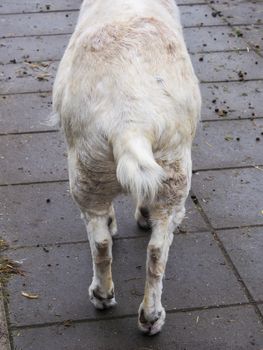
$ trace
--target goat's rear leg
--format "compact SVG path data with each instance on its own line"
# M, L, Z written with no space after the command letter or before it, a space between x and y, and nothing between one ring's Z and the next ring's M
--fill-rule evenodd
M112 273L111 269L112 261L112 236L110 227L113 222L109 212L105 215L88 215L84 212L83 214L86 225L93 261L93 278L89 290L89 298L96 308L101 309L108 308L116 304L114 292L114 284L112 278Z
M177 225L181 224L185 211L185 203L189 190L191 175L191 162L185 166L177 163L164 167L167 173L168 180L164 182L158 197L155 202L149 206L149 215L151 220L152 230L151 238L147 250L146 275L144 298L140 306L139 311L138 323L140 330L151 335L158 333L164 324L165 320L165 311L162 305L161 300L163 285L163 279L169 252L169 248L173 239L173 233Z
M162 282L165 270L169 249L173 239L173 230L169 227L169 223L171 220L171 216L167 215L159 220L153 220L153 224L151 238L147 250L146 273L146 278L144 296L143 302L141 304L139 309L138 326L144 333L148 333L149 335L153 335L159 332L164 324L166 314L161 302L161 299L163 284Z
M93 277L89 292L90 299L96 308L101 309L108 308L116 304L114 293L114 285L112 279L112 273L111 269L112 261L112 236L117 232L117 228L114 210L112 201L119 189L117 181L113 173L96 172L83 166L75 157L71 156L69 162L70 187L73 198L80 208L86 227L92 255L93 265Z

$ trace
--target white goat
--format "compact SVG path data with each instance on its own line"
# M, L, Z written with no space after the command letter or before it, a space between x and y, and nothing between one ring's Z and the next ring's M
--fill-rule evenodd
M96 308L103 309L115 305L114 288L111 271L112 255L112 236L117 230L112 202L115 196L124 189L132 193L138 203L135 216L139 225L146 228L151 225L152 231L147 253L145 294L139 309L138 325L141 330L151 335L160 331L165 321L165 311L161 303L162 281L174 230L184 217L185 209L185 201L189 192L191 177L191 146L200 113L201 100L198 83L184 42L178 9L173 0L84 0L77 25L60 64L54 86L53 97L54 112L59 118L65 133L68 146L68 158L70 185L72 196L80 208L86 225L92 254L94 275L89 291L90 299Z

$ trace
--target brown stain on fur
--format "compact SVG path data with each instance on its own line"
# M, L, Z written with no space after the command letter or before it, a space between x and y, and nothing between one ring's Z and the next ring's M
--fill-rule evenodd
M154 245L150 245L148 246L149 256L149 260L148 269L149 275L153 278L161 278L164 272L164 266L162 262L161 264L161 248Z
M172 55L175 54L176 50L176 47L174 43L170 43L169 45L168 43L167 50L168 54Z
M145 45L149 46L157 37L165 52L169 55L173 55L183 49L182 48L179 39L176 33L163 23L157 19L152 17L135 17L123 22L116 22L109 24L107 24L88 35L84 41L83 46L91 52L94 53L100 53L99 59L103 57L107 59L114 57L119 50L125 49L138 48L138 46L145 48Z

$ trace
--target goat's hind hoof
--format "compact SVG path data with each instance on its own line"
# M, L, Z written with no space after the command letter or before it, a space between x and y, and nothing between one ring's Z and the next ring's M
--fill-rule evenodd
M90 288L89 291L89 297L91 302L97 309L102 310L108 309L116 305L117 303L115 299L114 292L115 291L113 291L106 296L108 297L102 297L99 292L99 290L97 287L96 289Z
M144 231L150 231L152 229L151 224L148 220L147 222L144 218L142 218L138 220L137 219L137 223L138 227Z
M143 230L146 231L150 231L152 228L150 218L149 210L146 208L140 208L139 210L139 214L138 211L136 215L137 223L138 227Z
M150 336L156 334L160 332L165 322L166 313L165 312L164 308L162 308L162 310L158 312L156 316L152 317L146 317L143 307L140 307L139 311L138 324L139 329L144 333Z

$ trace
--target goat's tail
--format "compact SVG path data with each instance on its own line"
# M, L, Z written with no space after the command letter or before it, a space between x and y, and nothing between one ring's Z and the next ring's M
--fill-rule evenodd
M160 165L158 165L154 158L151 144L148 139L141 135L136 135L133 133L122 135L122 137L115 143L113 143L114 156L117 162L117 170L116 172L117 178L123 188L129 191L138 200L142 200L153 201L157 193L162 181L165 177L164 171Z

